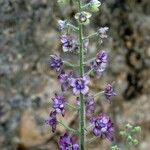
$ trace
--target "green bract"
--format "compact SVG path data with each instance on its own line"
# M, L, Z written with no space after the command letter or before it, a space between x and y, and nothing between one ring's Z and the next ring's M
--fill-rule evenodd
M86 25L89 24L90 20L89 19L91 16L92 15L88 12L82 11L84 12L80 12L75 15L75 19L79 21L79 23L84 24L82 25Z
M95 12L99 11L99 8L101 4L102 3L97 0L91 0L91 2L89 3L91 3L90 7L90 11Z

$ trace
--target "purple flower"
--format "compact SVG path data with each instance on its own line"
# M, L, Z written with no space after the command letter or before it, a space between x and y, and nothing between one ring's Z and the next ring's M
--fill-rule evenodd
M84 99L85 97L86 114L87 116L91 116L92 113L94 113L95 107L95 103L93 95L88 94L86 95L85 95ZM80 98L78 97L76 98L77 104L79 107L80 105Z
M101 75L105 70L107 65L108 57L108 56L107 52L103 50L104 51L99 52L96 56L95 60L93 61L92 61L91 65L91 69L93 69L96 73L97 75Z
M107 52L103 50L104 51L99 52L96 56L95 62L96 61L98 63L107 63L108 60L108 56Z
M95 103L93 95L87 94L85 97L86 113L89 117L92 113L94 113L95 107Z
M67 26L67 20L58 20L58 25L61 30L65 29Z
M72 72L66 73L64 71L60 71L62 72L58 75L58 79L61 85L61 87L62 91L66 91L69 87L70 86L69 82L72 76Z
M107 27L101 27L100 29L99 27L98 33L99 33L101 38L107 38L108 36L107 37L107 32L109 28Z
M67 133L64 134L64 135L60 137L59 142L59 146L60 150L79 150L79 145L74 142L76 141L75 138L73 136Z
M88 84L90 81L89 77L87 76L82 77L84 78L81 77L77 78L73 78L70 80L70 84L73 89L73 93L76 95L80 93L83 93L81 94L86 95L88 93L89 89Z
M62 96L60 96L55 93L55 97L52 98L53 102L53 108L55 109L56 113L61 113L62 115L63 116L64 116L64 112L65 112L64 108L66 101L64 97Z
M56 113L57 115L56 111L52 111L49 116L49 119L46 120L46 123L52 127L52 132L55 132L57 123Z
M62 35L61 39L62 47L64 52L73 52L71 51L75 50L76 46L76 42L75 42L74 38L69 35L65 35L67 34L63 35Z
M51 68L56 69L56 71L59 71L63 64L63 63L60 57L59 56L55 54L56 55L50 55L51 58L50 65Z
M103 114L98 115L100 116L94 117L91 119L91 123L93 127L93 133L95 136L99 136L103 138L107 138L109 141L113 141L113 135L114 129L113 124L110 118L106 114L102 113Z
M114 87L110 84L106 84L108 85L106 86L104 92L105 90L105 95L106 99L108 99L111 103L112 97L117 95L113 88Z

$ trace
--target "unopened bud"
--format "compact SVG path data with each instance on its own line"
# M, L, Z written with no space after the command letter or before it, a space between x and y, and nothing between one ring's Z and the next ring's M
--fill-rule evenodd
M127 138L128 143L131 145L133 144L133 138L129 135Z
M134 145L138 145L139 141L138 143L138 140L134 139L133 142Z
M122 136L127 136L127 135L126 131L121 131L118 133Z
M97 0L91 0L90 4L91 2L90 7L90 11L95 12L99 11L99 8L101 4L102 3Z
M111 150L119 150L119 147L116 145L115 145L111 147Z
M136 133L141 131L141 127L139 126L137 126L133 128L132 132L136 132Z
M126 126L128 129L132 129L134 127L132 125L128 123Z

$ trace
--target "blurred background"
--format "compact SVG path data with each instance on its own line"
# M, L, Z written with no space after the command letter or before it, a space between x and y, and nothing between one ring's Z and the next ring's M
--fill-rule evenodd
M76 61L77 58L68 54L63 55L59 39L60 34L57 25L57 19L72 19L77 9L71 4L64 8L60 8L55 0L0 0L0 150L58 150L57 139L64 131L63 127L58 127L57 133L52 134L51 129L47 125L43 124L43 120L47 117L51 108L50 104L51 98L55 92L61 90L56 79L56 73L48 68L49 55L57 52L66 59ZM88 57L93 56L96 52L105 48L109 49L109 66L101 79L92 81L91 88L93 92L101 91L107 83L115 82L115 86L118 96L114 98L113 102L110 106L106 101L104 97L97 99L97 112L106 112L112 115L116 128L116 143L122 143L117 131L124 128L126 123L130 123L134 125L141 125L142 131L138 137L140 144L134 149L139 150L149 150L150 148L150 86L150 29L150 0L101 0L102 4L100 12L93 14L92 20L90 25L87 29L88 33L92 33L102 26L107 26L110 28L109 33L109 38L101 46L97 39L90 40ZM88 146L89 150L105 150L109 149L110 143L106 140L97 140ZM66 112L66 121L70 126L74 127L76 123L77 115L71 111L72 113ZM73 101L75 98L68 94L68 100Z

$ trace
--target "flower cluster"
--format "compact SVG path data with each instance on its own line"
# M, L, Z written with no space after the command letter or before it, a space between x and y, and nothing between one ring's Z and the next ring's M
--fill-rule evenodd
M90 94L89 94L85 96L85 101L86 109L86 113L89 117L90 116L94 113L95 107L95 105L94 96Z
M52 132L55 132L57 124L58 123L56 117L56 113L57 115L56 111L52 111L52 113L51 111L48 119L46 119L46 123L52 127Z
M79 145L74 142L76 142L75 138L71 135L67 133L66 133L60 137L59 142L59 146L60 150L79 150Z
M57 113L61 113L62 115L63 117L64 115L64 110L65 112L64 108L66 101L66 100L63 96L57 95L55 92L55 97L52 98L53 102L53 107L56 112Z
M58 25L60 30L62 30L66 28L67 28L67 20L58 20Z
M107 84L107 86L105 88L105 96L107 100L109 100L110 103L112 99L112 97L117 95L115 91L114 90L113 86L111 84Z
M104 113L101 114L96 117L93 117L96 105L96 101L95 101L97 94L91 94L90 86L90 82L92 79L90 75L95 73L97 76L101 76L106 69L108 61L108 53L106 50L102 50L97 53L95 57L89 60L84 60L86 59L85 55L88 51L89 39L95 36L99 36L101 40L108 37L107 36L108 27L103 27L99 28L97 32L93 34L88 36L84 36L83 27L90 23L90 19L92 15L91 13L98 11L101 4L98 0L89 0L91 1L84 6L79 0L77 4L79 5L79 10L74 16L77 21L78 25L77 27L73 25L67 20L58 20L58 26L60 30L60 40L62 51L67 53L74 54L79 54L79 61L77 58L75 65L70 59L70 62L64 60L57 54L49 56L51 57L49 65L52 69L56 70L57 74L57 78L60 85L62 94L55 93L54 97L52 97L52 106L53 110L50 113L49 117L45 122L52 128L52 132L55 132L57 124L59 123L72 133L72 135L68 132L61 136L58 143L60 150L79 150L79 147L84 150L83 146L85 145L84 137L86 136L85 131L89 129L86 128L86 124L85 120L87 119L90 123L92 127L93 134L97 137L106 138L110 141L113 141L113 137L114 127L112 122L109 116ZM62 122L58 120L57 115L61 115L59 116L64 118L66 110L66 106L71 108L77 112L78 112L80 120L79 122L80 130L71 128ZM103 92L97 92L103 94L110 103L112 100L113 96L116 96L116 92L111 84L107 84ZM63 96L70 91L74 94L73 95L77 101L77 105L72 104ZM77 139L73 134L80 135L80 147L77 143ZM67 4L70 0L58 0L59 3L63 4ZM72 31L76 33L72 35ZM70 30L71 27L74 30ZM72 70L69 70L71 66Z
M103 138L107 138L108 140L113 141L113 135L114 129L113 124L110 118L105 114L100 114L99 116L95 117L94 116L91 120L91 122L93 129L93 133L95 136L99 136Z
M64 115L65 109L64 109L66 104L66 100L65 97L62 96L55 93L55 96L52 98L53 104L52 103L53 107L54 110L51 111L48 119L46 119L46 123L50 126L51 126L52 130L52 132L55 132L58 121L57 120L57 116L55 115L60 114L64 117Z
M107 37L107 32L109 28L107 27L103 27L99 28L98 32L101 38L104 39L102 38L107 38L108 36Z
M88 93L89 89L88 84L90 81L88 76L83 76L85 77L73 78L70 80L70 84L73 89L73 93L76 95L80 93L83 93L81 94L86 95Z
M66 73L64 73L66 72L62 70L58 76L58 79L61 85L62 92L63 91L67 91L65 90L69 89L70 85L70 81L73 75L72 72Z
M91 69L93 69L96 73L97 75L101 75L105 70L107 65L108 57L108 56L107 52L103 50L104 51L101 51L97 54L95 60L94 58L94 62L93 60L91 64Z
M51 55L50 58L51 56L50 67L52 68L57 70L55 71L60 71L61 67L62 67L63 63L61 59L58 55L54 54L56 55Z
M86 110L86 114L87 116L91 116L94 112L95 108L95 105L94 96L90 94L86 94L88 95L85 95L85 100L84 98L85 102ZM76 100L77 100L77 105L80 106L80 99L78 96Z
M72 36L65 34L61 36L61 38L62 48L64 52L73 52L74 51L76 47L76 41L75 40Z

